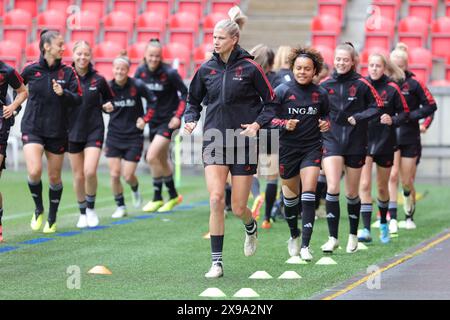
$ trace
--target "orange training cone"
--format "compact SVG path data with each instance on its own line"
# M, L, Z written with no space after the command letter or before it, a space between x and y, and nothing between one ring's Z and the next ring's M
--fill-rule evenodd
M96 266L94 267L88 271L88 273L93 274L98 274L111 275L112 273L109 269L104 266Z

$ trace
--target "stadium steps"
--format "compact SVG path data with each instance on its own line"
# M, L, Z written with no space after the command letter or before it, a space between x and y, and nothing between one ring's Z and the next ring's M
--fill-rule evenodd
M348 1L346 11L346 22L345 27L341 35L341 42L349 41L353 43L357 51L361 51L364 43L365 33L364 34L366 19L368 15L367 10L372 2L371 0L359 0L357 1ZM363 30L358 32L355 30Z

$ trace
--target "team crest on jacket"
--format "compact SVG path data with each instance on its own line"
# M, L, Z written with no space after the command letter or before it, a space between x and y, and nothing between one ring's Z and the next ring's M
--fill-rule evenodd
M386 90L383 90L380 95L380 97L386 105L387 102L387 94Z
M96 87L97 85L97 81L95 78L91 80L89 89L90 91L94 91L98 88Z
M132 86L130 89L130 94L132 97L136 96L137 92L136 87Z
M404 82L402 85L401 89L401 93L404 95L409 95L409 93L410 87L408 82Z
M311 97L312 99L312 103L318 103L319 101L319 93L317 92L313 92Z
M355 85L352 85L349 89L349 96L351 97L355 97L356 95L357 90Z
M60 69L58 72L58 77L57 75L58 80L55 81L59 84L64 84L67 82L64 79L65 74L63 69Z
M214 75L218 73L215 71L217 70L213 69L210 71L210 75Z
M166 73L162 73L160 76L160 81L163 82L167 81L168 77Z
M243 70L242 66L238 66L236 69L235 73L235 77L233 77L233 80L236 80L241 81L242 79Z
M5 81L4 75L0 73L0 85L2 85Z
M332 88L330 88L328 92L330 95L334 95L335 93L334 89Z
M143 79L146 78L146 73L145 72L141 72L140 77L141 78Z

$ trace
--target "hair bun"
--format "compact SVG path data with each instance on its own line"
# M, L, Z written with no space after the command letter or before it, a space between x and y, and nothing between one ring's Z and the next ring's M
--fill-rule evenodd
M244 15L239 7L239 6L236 5L231 8L230 8L228 12L228 17L229 15L230 19L238 24L240 30L242 30L243 25L246 23L247 19L248 18Z

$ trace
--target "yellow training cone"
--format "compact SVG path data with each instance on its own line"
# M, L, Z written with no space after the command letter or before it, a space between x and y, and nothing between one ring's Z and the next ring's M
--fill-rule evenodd
M104 266L96 266L94 267L88 271L88 273L93 274L98 274L111 275L112 273L109 269Z
M209 232L207 233L203 236L203 239L210 239L210 233Z

